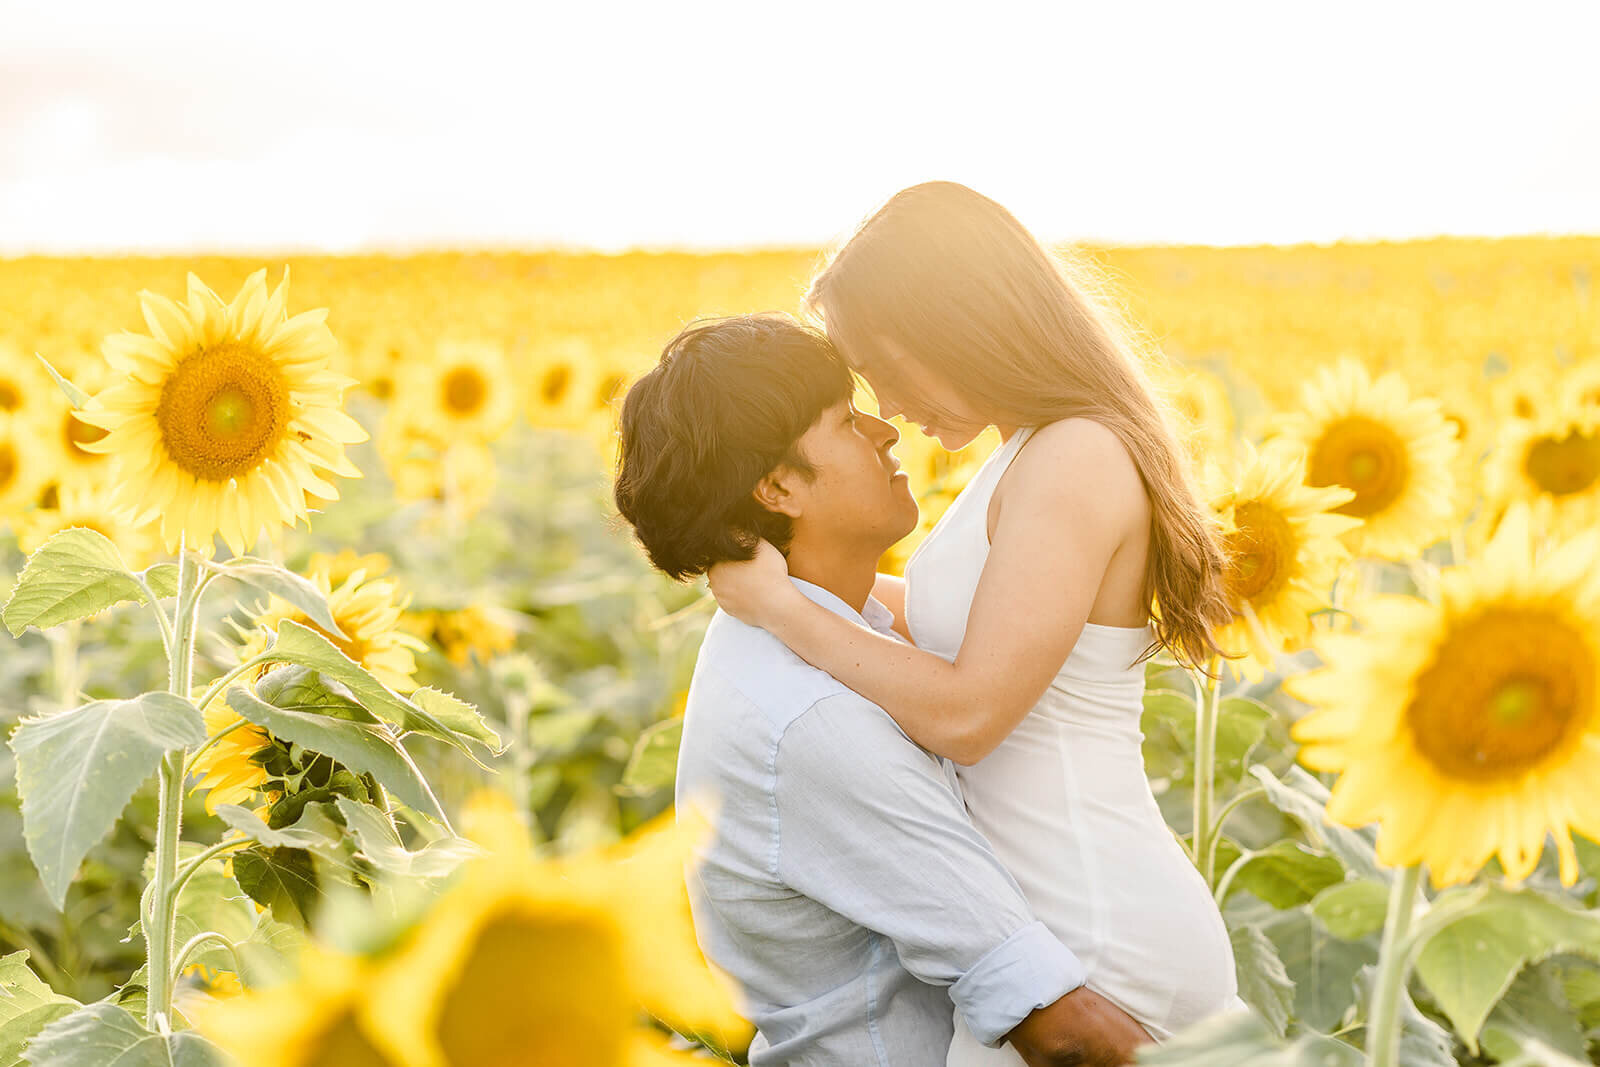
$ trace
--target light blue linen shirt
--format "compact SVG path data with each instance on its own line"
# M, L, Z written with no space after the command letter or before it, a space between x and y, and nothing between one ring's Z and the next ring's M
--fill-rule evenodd
M743 1009L759 1030L750 1052L751 1065L942 1065L952 1036L952 1000L978 1039L995 1046L1026 1016L1083 984L1084 966L1030 911L1017 884L969 820L947 768L908 738L885 712L793 653L776 638L718 611L707 629L687 699L676 789L679 811L705 810L713 828L687 869L691 906L701 950L744 991ZM878 632L891 633L892 615L869 599L865 617L823 588L791 578L811 600Z

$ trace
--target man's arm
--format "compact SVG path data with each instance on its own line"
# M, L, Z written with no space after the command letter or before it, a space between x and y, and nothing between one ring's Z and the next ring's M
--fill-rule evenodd
M824 698L790 725L780 742L776 759L777 838L773 872L788 885L892 941L906 970L929 984L946 985L975 1036L994 1047L1012 1033L1051 1053L1076 1041L1095 1049L1105 1042L1099 1033L1057 1033L1072 1016L1054 1005L1084 981L1083 964L1032 915L1017 884L970 821L935 760L916 747L880 709L851 692ZM1050 1011L1041 1021L1018 1028L1041 1008ZM1100 1025L1104 1019L1084 1016L1084 1025ZM1040 1059L1043 1064L1075 1061Z
M1126 1013L1102 996L1084 987L1080 987L1048 1006L1034 1011L1005 1037L1030 1067L1112 1067L1133 1063L1137 1048L1152 1041L1146 1031Z

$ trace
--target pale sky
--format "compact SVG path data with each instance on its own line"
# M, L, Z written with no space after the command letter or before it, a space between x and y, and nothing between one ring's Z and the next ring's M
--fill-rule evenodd
M1280 3L819 2L489 3L467 0L408 3L0 0L0 253L574 246L595 248L820 245L839 237L897 188L934 177L962 181L997 199L1049 240L1231 244L1459 234L1600 233L1600 4L1594 1Z

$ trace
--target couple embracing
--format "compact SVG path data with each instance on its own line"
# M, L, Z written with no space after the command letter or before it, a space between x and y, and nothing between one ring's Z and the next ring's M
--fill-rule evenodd
M1000 205L960 185L933 182L902 191L862 226L814 281L807 298L827 333L774 314L698 323L677 336L623 401L616 501L656 567L677 579L708 572L720 609L707 629L688 696L676 787L680 809L705 803L712 825L687 873L697 936L708 958L737 982L756 1033L751 1065L1105 1064L1130 1062L1136 1047L1217 1012L1241 1010L1227 931L1208 888L1164 823L1143 771L1140 724L1146 658L1163 646L1189 664L1205 664L1217 650L1212 632L1228 621L1221 544L1152 392L1114 322L1056 258ZM880 556L917 526L918 508L894 456L896 412L954 450L993 424L1003 440L908 562L904 581L875 572ZM878 417L853 407L855 374L872 386Z

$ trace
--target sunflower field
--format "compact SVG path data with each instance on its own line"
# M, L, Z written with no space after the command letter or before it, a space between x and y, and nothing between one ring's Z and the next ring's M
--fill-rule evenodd
M698 829L673 820L671 791L683 699L712 600L651 572L609 504L616 401L681 326L700 316L795 309L820 254L805 250L718 254L435 253L400 257L0 259L0 724L0 1065L636 1065L742 1061L754 1031L695 945L681 871ZM1213 1020L1143 1053L1146 1064L1576 1064L1600 1062L1600 252L1600 238L1527 239L1217 249L1074 247L1138 336L1149 374L1190 452L1227 544L1235 613L1215 679L1152 660L1143 725L1147 770L1162 810L1224 909L1248 1014ZM904 427L897 450L922 504L922 526L882 562L895 571L996 442L991 434L953 455Z

